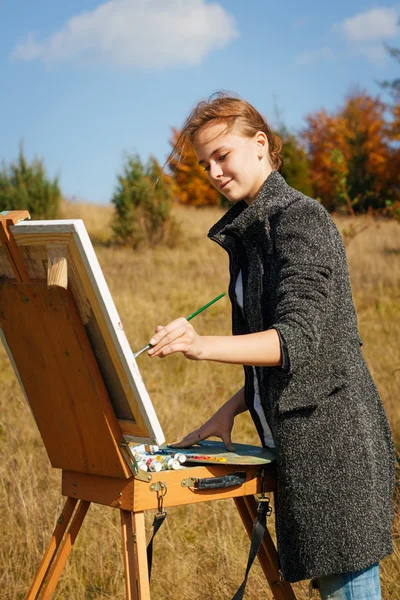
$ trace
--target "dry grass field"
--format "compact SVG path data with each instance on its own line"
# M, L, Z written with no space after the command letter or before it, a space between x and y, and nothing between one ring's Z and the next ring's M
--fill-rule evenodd
M228 288L227 258L223 250L205 238L208 228L222 214L218 209L196 210L187 208L174 210L184 232L184 242L175 249L133 250L108 247L112 208L64 203L64 217L83 218L96 246L97 254L133 350L142 347L150 337L155 326L189 313ZM63 503L60 493L60 472L51 469L39 435L4 350L0 347L0 597L4 600L18 600L25 597ZM156 540L151 588L153 600L226 600L232 597L244 575L249 543L232 502L226 501L169 509L167 522ZM400 226L392 221L370 226L348 245L348 256L364 354L380 392L400 451ZM234 366L191 362L180 356L151 360L145 354L137 360L168 441L172 441L200 424L242 384L242 368ZM119 515L111 509L92 505L73 552L55 594L57 600L115 600L124 598ZM394 529L395 553L381 562L383 599L400 600L400 500L398 491ZM230 302L225 298L194 319L194 325L200 334L230 334ZM259 567L256 563L250 575L246 600L256 600L272 598ZM249 417L241 414L234 426L233 440L258 444L257 435ZM308 599L305 582L294 586L298 600ZM337 223L342 230L348 228L348 220L342 219ZM149 531L153 515L148 515ZM273 531L273 516L269 525Z

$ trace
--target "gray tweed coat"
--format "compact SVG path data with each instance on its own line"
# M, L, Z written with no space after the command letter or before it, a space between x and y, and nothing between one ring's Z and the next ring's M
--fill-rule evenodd
M341 237L328 213L319 203L288 186L280 174L274 170L267 179L253 203L249 206L243 201L235 204L209 232L209 237L229 251L231 280L229 291L233 310L233 334L243 334L274 328L279 331L287 347L290 368L286 372L278 367L257 368L261 402L276 445L277 461L276 522L278 550L281 570L285 579L292 582L321 575L364 569L392 552L391 525L393 514L392 501L395 471L395 453L390 429L382 403L362 355L345 253ZM261 425L253 408L254 389L252 367L245 367L246 400L262 441ZM234 287L240 268L243 276L244 318L236 302Z

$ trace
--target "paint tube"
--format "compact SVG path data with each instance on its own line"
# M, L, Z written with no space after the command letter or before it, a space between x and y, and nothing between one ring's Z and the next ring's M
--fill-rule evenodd
M162 465L156 458L152 457L146 461L146 464L150 472L158 472L162 470Z
M186 455L185 455L181 453L176 453L173 458L179 461L179 463L183 464L187 460Z
M135 446L131 446L130 449L133 454L143 454L147 453L152 455L158 452L159 448L160 447L156 445L144 444L140 444L142 445Z
M162 456L158 455L156 458L160 463L162 466L163 470L176 470L180 468L181 466L180 462L170 455Z

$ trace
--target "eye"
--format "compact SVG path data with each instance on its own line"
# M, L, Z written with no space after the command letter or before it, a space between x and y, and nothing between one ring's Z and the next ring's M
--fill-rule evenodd
M219 158L220 161L224 161L228 154L229 153L224 153L226 154L221 155Z
M210 170L210 166L208 165L204 167L204 171L208 172Z

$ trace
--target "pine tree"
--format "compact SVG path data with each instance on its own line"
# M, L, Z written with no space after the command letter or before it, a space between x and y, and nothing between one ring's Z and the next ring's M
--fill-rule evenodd
M138 155L127 156L122 175L118 175L118 183L111 201L115 207L115 215L113 223L114 240L120 244L129 245L135 248L142 244L153 246L162 243L173 245L177 242L178 228L171 215L171 211L173 196L173 187L171 178L161 171L160 166L154 157L151 157L145 166Z
M42 161L36 158L30 163L25 158L22 145L21 145L17 162L13 162L8 166L3 162L0 174L0 210L16 210L23 209L28 210L32 218L39 219L56 219L59 215L61 193L57 176L52 182L47 176Z

